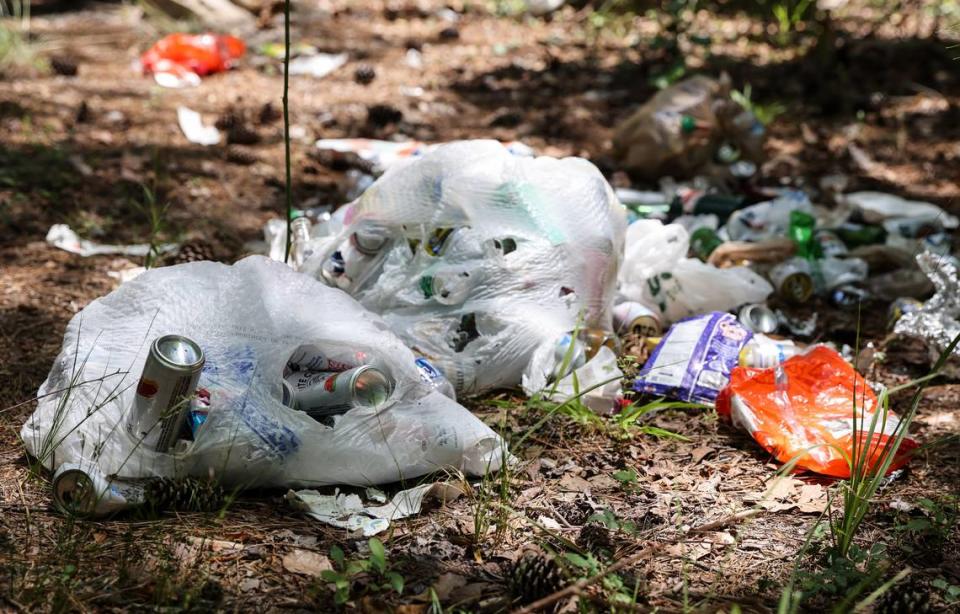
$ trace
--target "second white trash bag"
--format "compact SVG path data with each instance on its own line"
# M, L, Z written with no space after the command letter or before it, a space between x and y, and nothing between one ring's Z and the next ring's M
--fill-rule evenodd
M531 381L545 381L547 374L531 374L529 369L554 367L530 361L537 347L555 347L564 334L577 326L610 330L612 305L626 224L625 212L597 167L581 158L517 157L496 141L479 140L448 143L419 158L394 165L341 215L346 228L335 237L316 240L301 270L347 290L365 306L381 315L409 346L439 367L461 393L472 394L503 387L518 387L524 375Z
M680 224L663 225L659 220L638 220L627 228L624 261L619 274L620 294L625 300L638 301L657 311L668 324L684 318L716 311L726 311L747 303L763 302L774 289L769 282L747 267L734 267L721 269L686 256L689 248L689 234Z
M68 325L59 357L38 393L39 405L20 432L28 451L52 469L65 462L93 461L106 474L125 478L214 474L223 484L243 487L340 484L369 485L413 478L451 466L476 476L499 468L504 451L497 435L459 404L422 383L412 352L391 332L381 318L367 311L349 296L264 257L249 257L231 266L206 261L151 270L84 308ZM152 340L166 334L181 334L198 342L207 357L197 389L210 397L210 412L193 440L170 454L152 451L129 435L124 423ZM323 349L333 359L373 364L397 383L388 400L380 408L356 407L335 418L330 427L282 404L281 378L293 353L310 343Z

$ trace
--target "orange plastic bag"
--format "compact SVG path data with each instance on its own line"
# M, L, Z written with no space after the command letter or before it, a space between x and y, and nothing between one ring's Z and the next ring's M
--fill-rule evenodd
M209 33L195 35L182 33L167 35L157 42L141 56L140 62L144 73L162 74L166 73L182 79L192 74L194 78L229 69L235 60L243 56L246 49L244 42L236 37Z
M751 434L755 440L784 464L802 453L796 467L839 478L850 478L850 467L841 450L849 457L853 454L854 392L856 397L858 445L866 445L871 422L878 407L877 399L864 380L835 350L818 345L806 353L789 359L781 365L785 376L778 385L776 368L762 369L734 368L729 385L719 393L716 404L717 411ZM867 458L871 467L880 462L884 447L892 437L900 420L889 411L885 421L882 415L878 417ZM889 471L897 469L907 462L907 453L918 446L913 439L905 436Z

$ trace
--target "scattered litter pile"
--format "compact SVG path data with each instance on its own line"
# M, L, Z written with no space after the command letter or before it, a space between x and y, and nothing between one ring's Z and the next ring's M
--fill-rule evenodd
M345 294L262 257L250 257L230 266L205 261L151 270L84 308L69 324L60 354L39 392L39 405L20 433L29 452L51 470L66 465L94 466L104 476L126 480L154 477L210 476L226 487L346 484L367 485L412 479L450 466L475 475L498 468L504 453L497 435L427 379L412 352L390 331L386 323Z

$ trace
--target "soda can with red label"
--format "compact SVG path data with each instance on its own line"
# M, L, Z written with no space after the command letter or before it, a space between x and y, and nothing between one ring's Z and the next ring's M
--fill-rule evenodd
M190 339L180 335L166 335L156 339L152 344L137 387L135 398L127 419L127 429L131 436L143 445L160 452L167 452L178 439L184 426L205 360L203 352L199 345Z
M375 407L385 402L393 390L393 383L389 377L379 369L369 365L364 365L340 372L301 372L292 374L285 379L292 388L296 408L316 418L326 416L342 414L357 406Z

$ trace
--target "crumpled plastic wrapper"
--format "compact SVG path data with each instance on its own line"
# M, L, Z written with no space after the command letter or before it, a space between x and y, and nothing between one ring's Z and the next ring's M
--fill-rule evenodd
M895 334L922 338L936 352L942 352L960 332L960 281L956 264L952 259L926 252L917 256L918 265L929 278L936 289L935 293L917 312L906 314L896 323L894 330ZM955 357L960 357L960 347L956 347L953 353Z

